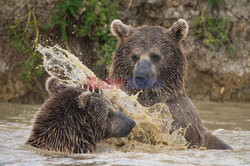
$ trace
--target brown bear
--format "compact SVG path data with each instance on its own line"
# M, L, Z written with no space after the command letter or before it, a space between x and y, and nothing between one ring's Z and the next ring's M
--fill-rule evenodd
M91 153L95 151L97 142L103 139L114 137L123 137L129 134L135 125L135 122L115 109L114 108L111 102L102 96L94 92L90 92L80 88L66 86L55 77L51 77L46 82L46 88L51 97L45 102L37 113L34 122L31 134L26 143L31 146L45 150L70 153Z
M188 24L184 19L180 19L168 29L158 26L143 26L136 28L126 25L119 20L114 20L111 25L111 31L118 39L117 49L112 59L112 65L110 70L109 77L113 79L124 79L124 89L128 95L135 94L140 91L138 101L145 106L151 106L159 102L164 103L168 106L174 120L172 124L174 130L181 128L188 128L184 133L185 137L191 147L205 147L208 149L232 149L231 147L208 131L201 121L199 113L185 92L184 83L187 67L187 62L186 58L183 54L180 44L180 41L185 38L188 32Z

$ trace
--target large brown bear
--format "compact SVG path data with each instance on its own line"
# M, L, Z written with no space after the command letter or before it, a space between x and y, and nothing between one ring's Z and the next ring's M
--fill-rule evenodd
M109 77L115 79L124 79L124 90L130 95L142 91L139 95L138 100L143 106L151 106L158 102L166 103L169 108L174 120L172 124L174 130L181 128L187 128L185 135L186 140L189 142L189 146L198 147L205 147L209 149L232 149L231 147L208 131L201 121L199 113L191 101L186 95L184 87L184 82L187 65L186 57L184 56L180 45L180 41L185 38L188 32L188 25L186 21L181 18L168 29L158 26L143 26L136 28L123 24L120 20L114 20L111 25L111 31L118 39L118 46L112 60L112 64Z
M87 91L80 88L70 87L60 83L58 79L53 76L46 81L46 88L51 97L46 101L37 113L36 116L31 134L26 143L34 147L46 150L70 153L91 153L95 151L96 145L97 142L103 139L113 137L123 137L129 134L135 125L134 121L114 109L112 103L102 96L96 93Z

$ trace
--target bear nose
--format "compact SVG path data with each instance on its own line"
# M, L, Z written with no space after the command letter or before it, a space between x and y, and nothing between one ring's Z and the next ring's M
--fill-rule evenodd
M133 82L136 87L134 87L140 89L144 89L151 88L153 86L155 79L156 75L155 74L155 69L154 65L150 64L152 63L146 59L140 59L142 60L138 61L134 69L133 78Z
M134 128L136 124L132 119L131 122L129 125L131 128Z
M142 76L136 76L135 78L136 84L140 86L141 85L145 85L146 81L146 78Z

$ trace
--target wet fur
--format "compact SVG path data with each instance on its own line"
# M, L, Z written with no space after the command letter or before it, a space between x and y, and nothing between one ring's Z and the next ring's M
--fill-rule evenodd
M46 88L51 97L44 103L37 113L35 117L32 130L30 136L25 144L27 144L44 150L71 153L91 153L95 151L97 142L103 139L115 136L114 131L117 127L116 126L120 116L125 121L127 120L124 115L116 116L117 112L113 108L111 102L102 96L96 93L87 91L81 88L69 87L61 83L57 78L51 77L46 81ZM118 125L120 131L118 130L124 136L130 133L131 130L121 130L126 127L122 120L121 124L123 128L119 127L119 122ZM129 124L132 130L135 124ZM113 118L109 116L114 114ZM115 121L111 120L115 119Z
M31 135L26 143L35 147L50 151L56 151L70 153L89 153L94 152L97 141L101 140L104 136L104 132L95 132L98 131L104 131L106 130L105 126L96 125L97 121L96 117L92 115L90 109L83 109L79 108L78 104L76 99L81 95L82 89L68 88L59 95L48 100L40 109L36 115ZM88 107L91 108L91 106Z
M199 113L191 101L186 94L184 87L184 81L186 76L187 64L186 58L183 54L180 44L180 41L184 39L188 32L188 25L186 21L181 18L168 29L158 26L143 26L136 28L123 24L116 20L113 22L111 28L113 33L118 39L117 49L113 57L109 77L115 79L125 79L133 77L133 71L136 64L130 59L134 52L139 53L141 57L148 58L150 52L155 51L162 56L161 57L160 61L154 64L157 72L157 77L163 79L163 84L161 89L147 89L140 93L138 100L143 106L151 106L156 103L162 102L167 104L173 116L174 121L172 125L175 131L181 127L185 128L190 125L185 133L185 139L189 142L189 146L198 147L205 147L209 149L231 149L231 147L207 130L201 121ZM138 93L140 90L127 89L127 83L125 80L124 85L124 89L129 95Z

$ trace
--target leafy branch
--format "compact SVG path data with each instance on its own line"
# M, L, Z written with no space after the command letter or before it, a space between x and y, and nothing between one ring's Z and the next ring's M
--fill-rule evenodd
M64 41L67 48L69 51L68 38L68 34L74 34L78 37L85 37L94 43L94 45L98 50L97 55L99 58L98 65L111 65L111 57L115 49L116 43L116 39L110 35L110 31L108 27L114 18L115 19L117 16L117 10L116 12L117 3L112 3L111 0L60 0L54 11L52 11L52 15L53 19L52 22L42 28L51 28L53 27L58 28Z
M43 97L45 96L41 85L38 80L38 77L41 77L43 74L42 66L40 65L41 61L41 57L36 51L36 47L38 43L39 39L39 23L36 18L33 9L30 9L27 15L18 19L14 20L14 24L8 27L8 32L9 38L13 39L12 40L10 44L19 50L22 54L29 55L27 59L22 62L24 69L21 74L22 81L24 82L27 88L31 88L34 80L36 84L37 84L40 90ZM35 32L35 36L33 41L31 40L32 38L33 32Z

